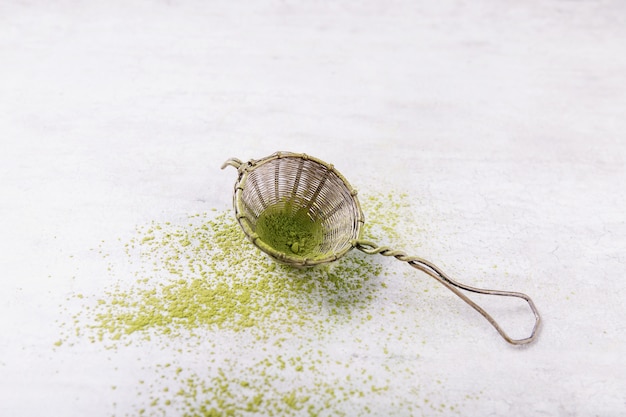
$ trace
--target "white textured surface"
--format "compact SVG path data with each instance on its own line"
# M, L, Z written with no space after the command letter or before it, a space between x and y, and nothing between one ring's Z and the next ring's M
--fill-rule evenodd
M307 153L333 163L362 193L391 186L407 191L416 202L429 241L420 241L419 254L438 262L458 277L481 277L480 285L520 290L533 296L545 320L537 343L524 349L509 348L482 319L440 289L441 308L416 311L424 344L412 352L395 352L416 374L413 383L437 403L456 404L455 415L622 415L626 410L626 306L626 3L620 1L422 2L233 2L63 1L6 1L0 4L0 410L2 416L110 416L110 403L119 402L118 415L128 413L111 383L130 388L138 380L134 372L112 371L104 350L53 350L60 304L74 289L73 275L87 275L93 262L87 248L131 234L135 226L155 218L163 221L215 207L229 208L234 175L217 169L227 157L260 158L280 149ZM149 349L122 355L159 356ZM409 414L388 404L389 414ZM426 407L423 414L442 414Z

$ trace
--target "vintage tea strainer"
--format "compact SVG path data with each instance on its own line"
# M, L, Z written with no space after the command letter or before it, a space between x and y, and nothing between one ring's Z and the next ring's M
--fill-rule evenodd
M524 293L475 288L455 281L429 261L361 239L361 229L364 223L364 217L355 191L348 182L332 165L307 155L287 152L278 152L262 159L243 162L235 158L228 159L221 168L231 166L239 170L233 200L236 217L246 236L260 249L279 262L297 267L307 267L335 261L354 248L368 254L378 254L394 257L430 275L485 317L506 341L515 345L527 344L535 339L541 320L540 314L531 298ZM281 212L288 216L296 216L302 213L313 223L321 225L321 231L314 242L307 242L314 249L303 254L285 247L278 248L258 235L259 221L268 211ZM535 317L535 322L530 336L520 339L514 339L508 336L496 321L482 308L466 296L460 290L483 294L521 298L527 302Z

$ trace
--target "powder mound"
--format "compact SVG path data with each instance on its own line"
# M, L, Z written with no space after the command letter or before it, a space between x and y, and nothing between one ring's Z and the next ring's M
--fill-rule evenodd
M293 254L300 257L316 257L319 253L319 247L323 239L323 227L320 221L315 221L311 219L305 210L299 210L295 213L291 213L281 206L272 206L264 210L259 217L256 224L256 232L262 240L276 250L283 253L289 254Z

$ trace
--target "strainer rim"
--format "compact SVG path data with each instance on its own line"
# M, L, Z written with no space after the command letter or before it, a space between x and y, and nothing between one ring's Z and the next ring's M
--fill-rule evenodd
M356 225L356 239L350 239L353 241L361 238L362 228L365 221L362 209L355 190L347 180L333 165L322 160L304 153L299 153L279 151L259 160L252 159L242 164L238 167L239 176L235 184L235 191L233 197L236 218L246 236L254 245L273 258L285 264L296 266L312 266L332 262L342 257L354 248L353 244L346 245L341 251L329 253L326 257L323 253L318 257L309 258L290 255L275 249L263 241L253 229L251 220L246 216L242 196L244 187L249 174L261 166L277 159L300 159L309 160L322 166L337 177L343 184L351 196L357 212Z

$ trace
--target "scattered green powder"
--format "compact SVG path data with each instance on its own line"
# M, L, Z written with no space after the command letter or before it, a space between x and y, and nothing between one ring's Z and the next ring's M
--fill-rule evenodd
M301 257L313 257L320 253L318 249L323 237L323 228L320 221L313 221L308 215L306 210L301 209L291 214L289 205L280 204L266 208L259 217L256 224L256 232L263 241L278 251L288 254L294 254Z
M358 252L335 263L303 270L280 265L249 243L230 212L224 212L213 218L203 215L196 215L191 218L193 224L182 227L154 223L139 230L141 236L129 241L128 252L130 259L138 257L142 260L135 285L125 289L118 287L106 293L104 298L99 298L91 312L94 322L86 325L90 330L88 334L92 341L118 340L123 337L133 335L146 339L156 332L172 336L193 336L220 329L239 331L248 330L261 340L273 335L277 319L293 328L308 326L324 327L324 320L330 315L337 316L332 320L347 320L356 311L365 309L380 287L380 282L371 280L382 274L382 265Z
M156 368L153 384L138 384L139 403L135 406L139 414L199 416L248 415L370 415L371 409L388 397L391 383L404 372L412 379L411 370L391 372L384 360L376 371L358 367L351 355L338 355L335 346L338 341L362 343L376 331L381 342L372 354L390 357L384 335L405 334L415 327L388 330L387 322L374 328L375 318L385 313L380 304L386 290L382 259L354 251L335 262L312 268L298 269L278 264L255 247L245 238L231 211L193 215L181 222L155 222L137 229L136 235L124 246L134 279L121 276L116 286L96 296L76 294L72 300L79 305L71 326L54 345L68 349L84 340L101 343L109 349L122 349L128 345L149 343L162 349L168 360ZM318 244L321 227L302 213L290 216L272 208L260 217L257 232L263 240L277 249L304 257L313 252ZM390 245L402 235L396 228L412 231L407 195L390 193L366 198L362 203L366 217L364 236ZM410 413L416 399L407 394L404 400L396 398L393 406ZM392 341L393 347L405 343L405 352L415 348L415 343L398 338ZM373 374L389 373L389 380L373 382ZM199 356L190 363L189 355L194 352ZM352 403L354 398L370 398Z

